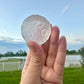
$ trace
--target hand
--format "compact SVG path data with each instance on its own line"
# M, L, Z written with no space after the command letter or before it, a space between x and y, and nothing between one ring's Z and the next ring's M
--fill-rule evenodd
M29 48L29 51L27 55L26 61L24 67L22 71L21 81L20 84L63 84L63 78L64 66L65 62L66 50L66 41L65 37L62 36L59 40L59 31L58 27L53 27L51 30L51 35L48 41L42 45L41 46L36 43L32 41L28 42L27 44Z

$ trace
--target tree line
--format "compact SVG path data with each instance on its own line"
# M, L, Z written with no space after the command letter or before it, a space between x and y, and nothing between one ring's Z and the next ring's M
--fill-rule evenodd
M13 56L26 56L27 54L27 52L22 50L19 50L15 53L9 51L4 54L0 54L0 57L4 57ZM83 48L84 48L83 46L82 48L77 51L75 50L66 50L66 54L69 55L81 55L81 51L83 54L84 50Z
M0 54L0 57L6 57L19 56L26 56L27 54L27 52L22 50L19 50L15 53L9 51L4 54Z
M69 54L72 55L80 55L80 50L76 51L77 50L66 50L66 54L69 55Z

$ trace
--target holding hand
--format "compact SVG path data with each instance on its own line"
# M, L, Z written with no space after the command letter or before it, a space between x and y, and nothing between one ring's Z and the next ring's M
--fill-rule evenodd
M51 35L48 41L42 45L41 46L36 43L32 41L28 42L27 45L29 47L29 51L27 55L26 61L24 67L22 71L21 81L20 84L63 84L63 78L64 66L65 62L66 50L66 41L65 37L62 36L59 40L59 31L58 27L53 27L51 31Z

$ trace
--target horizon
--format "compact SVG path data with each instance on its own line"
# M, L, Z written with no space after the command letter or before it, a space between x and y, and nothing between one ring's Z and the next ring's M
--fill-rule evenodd
M67 49L70 50L74 50L78 51L80 48L84 46L84 35L83 37L84 31L84 1L82 0L70 0L64 1L58 0L60 1L54 0L52 1L48 0L44 1L46 0L39 1L39 0L32 1L34 0L23 0L25 1L18 0L10 1L12 0L7 1L3 0L4 1L0 1L0 53L4 53L8 51L11 51L16 52L21 49L27 51L28 51L28 46L27 48L26 44L21 35L21 25L24 19L31 15L37 14L45 17L53 26L56 25L59 27L60 31L60 36L65 36L67 40Z

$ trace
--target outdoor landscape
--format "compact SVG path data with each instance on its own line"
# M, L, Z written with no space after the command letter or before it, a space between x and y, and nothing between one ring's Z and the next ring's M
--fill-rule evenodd
M75 68L69 68L69 67L64 69L63 83L66 84L84 84L84 77L83 79L84 73L84 60L83 60L82 65L81 67ZM0 84L19 84L21 75L21 70L17 70L19 71L8 71L4 72L6 71L0 72ZM24 51L20 50L15 54L12 52L8 52L5 54L4 55L0 54L1 57L6 56L4 57L9 56L26 56L27 53ZM82 60L84 57L84 47L82 48L78 51L78 52L74 50L69 51L68 49L67 51L67 55L76 55L74 56L79 55L83 56L82 57ZM19 59L11 59L4 61L0 61L0 63L5 62L21 62L21 60ZM14 65L8 68L12 68L14 66L18 67L16 66L18 65Z
M27 54L29 50L26 44L26 43L22 37L21 32L21 26L25 18L26 18L31 15L40 15L44 17L49 21L52 26L58 26L60 31L60 36L58 37L65 36L66 38L67 44L66 55L64 72L63 79L63 84L84 84L84 0L0 0L0 84L20 84L21 73L24 66L25 61Z
M27 52L22 50L18 50L16 53L9 51L3 54L0 53L0 57L7 57L20 56L26 56L27 54ZM80 55L81 54L81 50L83 47L77 51L75 50L66 50L66 54L69 55Z

